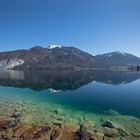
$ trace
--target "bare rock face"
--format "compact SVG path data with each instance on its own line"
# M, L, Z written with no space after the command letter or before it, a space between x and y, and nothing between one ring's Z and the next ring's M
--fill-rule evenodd
M12 69L17 66L19 66L23 64L24 64L24 60L20 59L11 59L9 60L4 60L0 61L0 69Z

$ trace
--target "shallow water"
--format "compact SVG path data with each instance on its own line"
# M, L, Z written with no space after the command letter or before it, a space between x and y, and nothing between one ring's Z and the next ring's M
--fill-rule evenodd
M140 118L140 113L139 109L140 105L140 79L140 73L138 72L101 71L80 71L72 72L68 71L60 72L56 72L34 71L30 72L6 71L2 71L0 74L0 99L1 103L6 102L23 102L27 105L26 112L29 117L29 119L26 115L27 122L34 123L43 123L47 121L51 124L55 117L62 116L58 112L58 116L54 113L57 110L60 110L64 117L63 121L68 122L75 122L89 120L99 121L102 118L116 119L114 116L112 118L112 111L110 114L110 110L115 112L117 114L117 121L122 122L128 118L130 119L135 118ZM30 120L31 117L35 119ZM46 115L48 117L45 119Z

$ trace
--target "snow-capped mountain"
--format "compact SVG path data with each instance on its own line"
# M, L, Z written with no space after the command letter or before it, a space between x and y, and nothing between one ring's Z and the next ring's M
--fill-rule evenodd
M28 50L20 50L5 52L1 52L0 55L0 69L9 69L24 70L29 69L33 70L36 69L57 70L57 69L64 70L86 69L93 68L104 68L114 66L133 66L140 65L140 58L130 54L122 52L113 52L94 56L79 49L74 47L70 47L55 45L50 45L46 48L40 46L36 46Z
M106 66L119 66L134 65L139 65L140 63L140 58L128 53L126 53L117 51L115 52L108 53L104 54L98 55L95 56L96 60L101 64L99 65Z
M0 68L6 69L8 67L12 65L12 67L9 68L12 69L21 70L32 69L30 70L38 69L55 70L59 69L64 70L62 69L68 70L86 68L92 68L98 65L97 64L97 63L94 56L83 51L77 48L73 47L68 47L56 45L50 45L48 46L50 47L46 48L39 46L32 47L31 49L27 50L19 50L7 52L1 52L0 55ZM13 60L17 60L15 61L11 61Z

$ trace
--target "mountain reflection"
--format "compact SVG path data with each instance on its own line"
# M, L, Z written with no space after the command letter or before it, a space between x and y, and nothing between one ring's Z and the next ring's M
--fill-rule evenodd
M116 85L125 84L132 82L140 78L140 73L138 72L125 72L113 71L93 70L73 71L23 71L25 72L21 71L5 70L7 71L0 71L0 85L3 86L9 86L23 88L28 88L39 91L41 90L48 89L49 91L56 92L62 90L74 90L79 88L93 81L100 82L108 84Z
M24 80L24 73L21 71L7 70L2 70L4 71L0 71L0 80Z

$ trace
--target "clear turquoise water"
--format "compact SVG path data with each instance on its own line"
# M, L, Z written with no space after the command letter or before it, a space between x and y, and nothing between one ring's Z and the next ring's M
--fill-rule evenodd
M140 116L140 110L139 112L140 104L140 81L139 79L140 73L137 73L138 80L137 78L136 80L126 83L122 82L118 84L108 83L110 84L103 82L105 81L91 81L91 82L81 86L79 88L72 90L64 90L63 92L60 88L58 92L53 93L44 88L40 91L38 91L30 89L30 87L31 86L22 88L18 86L14 87L9 86L8 84L3 86L0 86L0 100L6 99L9 100L13 100L15 101L19 99L22 100L27 101L31 101L35 103L48 103L56 105L60 105L67 109L67 108L70 109L78 111L83 111L89 113L94 113L103 114L105 110L106 111L110 109L112 109L122 114L127 115L135 116L139 118ZM133 72L132 77L132 78L135 76ZM113 79L115 74L116 73L113 73ZM13 80L15 81L13 82L17 81L19 80ZM116 74L118 74L117 71ZM2 78L1 81L3 80ZM25 80L23 83L24 84Z
M41 107L47 112L45 107L49 105L53 107L61 107L65 110L70 110L73 112L79 111L81 112L95 114L104 115L104 112L111 109L116 111L124 115L128 115L133 116L140 118L140 109L139 111L140 103L140 73L136 72L137 73L131 72L133 73L125 72L107 72L105 73L101 72L97 74L99 72L94 72L88 73L84 72L76 77L75 74L64 74L62 77L61 73L55 80L56 74L54 77L50 74L46 75L43 72L42 76L39 75L37 79L33 72L30 75L30 72L22 74L22 79L21 76L18 72L18 75L12 72L12 79L10 74L4 74L7 76L0 76L0 100L17 101L17 100L30 101L33 103L37 104ZM51 92L47 89L54 89L58 92ZM78 75L78 72L75 73ZM87 73L87 78L86 76Z

